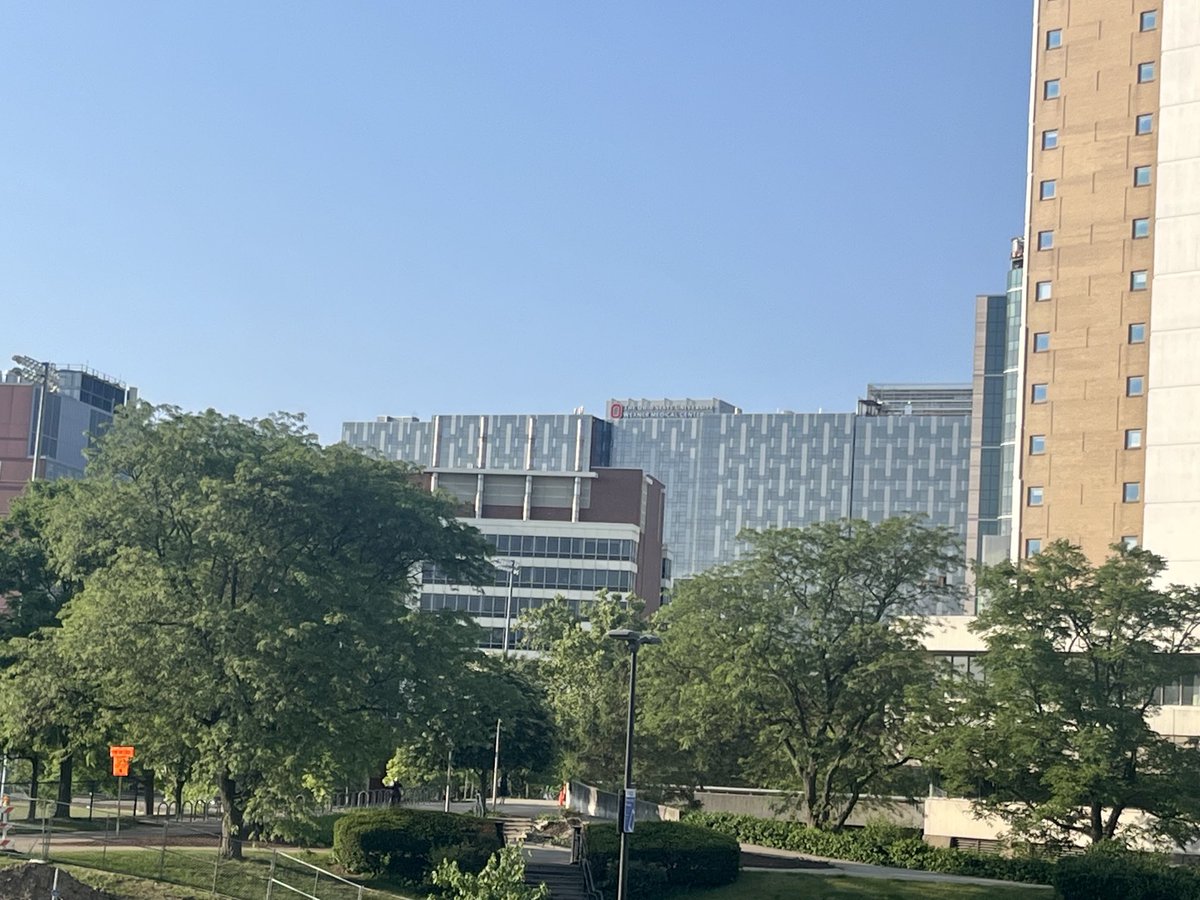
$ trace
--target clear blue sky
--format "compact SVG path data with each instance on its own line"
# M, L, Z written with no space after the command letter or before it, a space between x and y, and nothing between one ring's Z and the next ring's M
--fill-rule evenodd
M0 336L0 352L89 365L138 385L149 400L247 415L302 410L325 441L339 438L341 421L385 413L590 411L601 415L608 396L719 396L752 411L849 409L867 381L969 380L974 294L1003 290L1009 237L1021 231L1031 4L1006 0L867 0L862 4L645 2L243 2L66 3L31 0L0 5Z

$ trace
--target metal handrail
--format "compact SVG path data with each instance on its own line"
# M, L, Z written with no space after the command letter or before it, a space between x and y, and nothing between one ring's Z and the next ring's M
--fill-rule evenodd
M573 851L578 850L578 860L584 881L584 890L589 900L604 900L602 892L597 888L591 866L587 856L587 825L579 825L578 830L578 843L573 842Z
M280 850L274 850L272 854L270 873L268 879L266 896L267 900L272 900L272 888L277 885L312 900L320 899L276 877L276 864L279 857L283 858L307 868L315 872L318 878L325 876L330 879L338 881L355 889L359 900L363 897L364 887L325 869L307 862Z

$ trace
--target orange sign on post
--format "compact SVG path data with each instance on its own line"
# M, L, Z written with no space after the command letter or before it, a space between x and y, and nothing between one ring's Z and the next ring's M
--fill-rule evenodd
M135 748L131 746L117 745L119 746L110 746L110 756L112 760L112 772L113 776L120 777L128 776L130 762L135 755Z

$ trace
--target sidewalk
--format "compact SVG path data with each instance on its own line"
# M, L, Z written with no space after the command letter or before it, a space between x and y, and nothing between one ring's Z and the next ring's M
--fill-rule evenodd
M831 876L847 876L895 880L979 885L984 886L1024 887L1034 890L1053 891L1051 887L1044 885L1032 885L1016 882L866 864L849 861L826 858L790 851L744 843L740 847L746 852L784 859L801 859L825 865L792 869L761 867L747 867L743 871L761 871L777 873L796 872L808 875Z

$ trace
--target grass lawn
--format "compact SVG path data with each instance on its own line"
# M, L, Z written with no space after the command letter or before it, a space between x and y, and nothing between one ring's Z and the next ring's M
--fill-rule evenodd
M213 850L169 850L163 855L157 849L109 851L105 854L92 851L54 853L53 863L61 864L82 880L129 900L169 897L185 900L210 896L214 884L219 895L244 900L263 900L270 871L271 854L248 850L244 862L217 861ZM313 893L316 885L323 900L358 900L357 888L331 880L304 866L279 858L275 877L297 888ZM366 896L380 900L384 898L406 898L412 895L372 882L363 882L368 888ZM309 859L319 867L329 861L322 855L306 856L301 852L292 855ZM169 887L157 882L160 877Z
M685 895L689 900L828 900L942 900L1051 900L1056 896L1050 889L1018 886L1005 887L914 881L902 881L834 876L821 876L787 873L744 872L734 884L720 888L690 892Z

